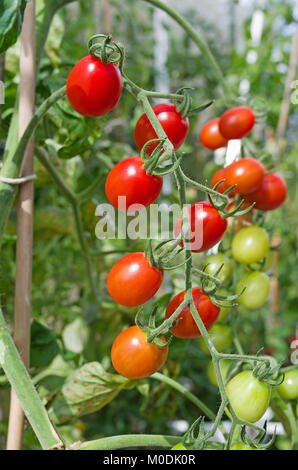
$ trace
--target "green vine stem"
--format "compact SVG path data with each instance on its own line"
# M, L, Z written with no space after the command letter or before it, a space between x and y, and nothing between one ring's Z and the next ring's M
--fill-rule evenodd
M0 310L0 364L4 371L11 385L14 389L23 408L24 412L34 431L43 449L58 448L63 448L63 444L50 422L47 413L27 371L21 359L5 323L1 308Z
M10 152L5 159L1 171L1 176L8 178L17 178L19 175L22 162L25 150L29 141L37 126L50 108L60 99L65 96L66 90L66 85L55 92L48 98L45 100L37 111L27 127L14 153ZM0 245L1 243L5 226L11 209L17 186L2 182L0 182Z
M226 83L225 79L221 70L208 45L204 38L196 31L194 29L179 13L169 6L165 4L159 0L143 0L164 11L178 23L192 39L201 51L205 56L209 62L209 64L213 71L216 78L222 89L224 97L227 99L231 99L233 96Z
M285 430L290 437L292 447L297 450L298 448L298 422L294 414L291 403L287 403L282 399L280 395L275 388L272 393L271 405L274 411L276 412L284 426Z
M131 447L159 447L168 448L173 446L179 442L181 438L176 436L158 435L134 434L129 435L122 435L109 437L95 440L87 442L80 444L76 444L72 447L78 450L110 450L121 449Z

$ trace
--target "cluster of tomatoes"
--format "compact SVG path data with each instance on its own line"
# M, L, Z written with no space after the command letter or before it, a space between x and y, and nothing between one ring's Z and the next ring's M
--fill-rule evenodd
M100 116L112 110L119 101L122 90L122 79L118 67L112 63L105 63L89 54L78 62L71 72L67 82L67 96L72 108L84 116ZM216 191L224 192L231 186L236 186L229 193L230 197L244 196L245 204L255 203L255 209L270 210L280 206L286 197L286 186L282 178L274 173L266 173L262 164L254 158L242 158L216 173L211 182L212 186L221 181ZM108 292L117 303L129 307L142 305L154 296L163 282L163 269L151 265L144 252L129 253L115 263L108 274L107 283ZM161 176L146 173L141 156L133 156L118 163L110 172L106 180L105 192L112 205L121 210L139 210L152 204L157 198L161 190L163 181ZM112 362L118 373L130 379L139 379L149 376L161 368L167 359L168 349L165 338L161 337L165 347L147 341L147 333L135 325L123 331L114 341L111 352ZM240 418L253 422L260 418L268 406L270 395L270 385L259 382L249 370L238 373L227 385L226 389L233 409ZM189 208L190 242L188 249L195 253L206 251L218 243L228 227L227 221L213 205L205 201L195 203ZM228 140L241 138L248 134L254 125L255 118L251 108L239 107L226 111L220 118L210 121L203 127L200 137L201 143L212 150L226 145ZM263 228L253 225L243 226L252 223L251 214L245 219L236 220L232 245L232 254L235 260L245 265L253 265L263 260L269 249L269 236ZM225 319L227 308L220 309L200 287L193 287L192 294L194 304L218 351L226 349L232 342L232 335L229 325L214 322ZM176 151L186 139L189 127L188 119L181 116L173 103L155 105L152 109ZM257 308L265 302L269 291L269 280L265 273L254 271L239 281L236 292L246 291L239 297L239 303L248 308ZM201 334L187 305L181 311L170 333L180 338L198 338ZM218 276L222 283L230 277L233 269L233 261L223 253L208 256L206 272L212 275L222 266ZM145 113L137 122L134 133L135 143L140 151L148 141L158 137ZM165 312L165 318L169 318L183 302L186 294L183 290L171 300ZM213 383L218 382L211 362L208 368L208 376ZM145 151L150 156L159 142L150 142ZM229 361L221 361L222 375L226 375L229 368ZM182 229L182 220L176 222L175 235L179 236ZM198 243L197 226L203 229L203 239ZM227 209L233 211L236 203L233 199ZM285 392L293 397L297 391L297 375L295 392ZM119 205L119 197L123 198L124 204ZM201 348L208 350L202 340ZM258 296L256 286L260 286Z

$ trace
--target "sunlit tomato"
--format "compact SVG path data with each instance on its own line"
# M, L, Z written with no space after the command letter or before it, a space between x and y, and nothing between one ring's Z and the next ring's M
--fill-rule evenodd
M284 379L282 383L277 387L279 393L280 393L281 397L287 400L293 400L297 398L298 398L298 368L296 369L290 370L285 373Z
M230 230L233 224L233 229L235 234L236 233L242 228L248 226L252 224L252 219L253 209L246 213L246 214L235 217L229 217L228 220L228 226L227 230ZM230 212L234 211L236 207L236 203L233 201L226 206L226 211ZM248 208L251 204L247 202L243 202L240 209L238 210L244 210Z
M202 202L198 202L192 205L188 211L188 216L190 228L188 240L189 240L189 247L192 252L201 252L209 249L220 241L227 227L227 222L213 206L208 202L204 201ZM180 217L175 225L175 236L177 237L181 232L181 228L182 222ZM183 242L180 243L183 247Z
M126 211L131 205L136 204L141 205L146 207L155 201L160 193L162 187L163 181L162 177L154 175L148 175L143 168L143 160L138 156L134 156L121 161L110 171L106 180L105 191L108 199L113 206ZM125 199L122 203L117 199L121 196L125 198Z
M262 450L260 449L254 448L250 446L249 445L242 442L237 442L231 446L230 450Z
M196 287L192 289L192 295L195 306L207 330L209 330L216 321L218 317L220 309L212 303L208 295L203 293L200 287ZM195 338L201 335L200 331L197 326L188 307L185 307L181 312L177 318L180 319L177 325L175 325L171 332L174 336L181 338ZM169 318L176 310L183 301L185 296L185 290L175 296L170 302L166 311L166 318Z
M220 134L219 129L219 124L220 118L216 118L209 121L205 124L201 130L199 138L202 145L207 148L211 150L215 150L219 148L227 146L228 141Z
M189 122L187 117L183 118L172 103L162 103L153 107L153 110L157 117L167 136L173 145L175 150L176 150L182 145L186 138L189 127ZM137 122L134 132L134 137L137 147L141 150L146 142L152 139L156 139L158 137L146 114L144 113ZM149 156L160 142L153 142L148 147L146 152Z
M223 113L220 119L219 124L219 130L223 137L229 140L232 139L240 139L247 135L252 129L254 125L255 121L255 116L251 108L244 106L238 106L230 109Z
M221 373L224 383L226 379L228 374L228 373L230 366L234 362L228 359L224 359L219 362L219 364ZM213 385L218 386L218 383L217 378L212 360L209 361L207 368L207 375L210 381Z
M232 243L232 252L235 259L241 263L246 264L250 264L258 262L262 260L268 251L269 247L269 238L268 234L264 228L258 226L252 225L251 226L243 228L234 236Z
M119 334L112 345L111 356L112 363L117 372L121 375L130 379L140 379L151 375L160 369L164 364L167 358L168 352L168 347L159 347L154 342L148 343L146 333L141 330L138 326L132 326ZM161 337L163 341L166 342L165 338Z
M214 346L218 352L223 352L228 349L231 345L233 341L232 330L229 325L225 324L216 323L209 331L209 335ZM201 350L205 352L206 354L210 354L210 352L203 338L204 337L200 337L199 342Z
M223 283L228 280L232 276L234 264L233 260L232 260L222 253L216 253L218 254L213 254L206 257L205 262L206 267L205 272L210 275L214 276L221 266L222 266L221 270L217 276L221 283Z
M108 274L107 283L107 289L112 298L119 304L130 307L140 305L149 300L158 291L163 279L163 272L161 269L153 267L151 265L143 252L135 252L125 256L115 263Z
M266 301L269 295L270 289L270 282L267 273L255 271L257 272L252 272L243 277L238 283L236 289L236 293L239 294L245 287L245 290L241 296L237 300L238 303L246 308L251 309L255 309L261 307Z
M113 109L119 101L122 90L122 81L121 74L117 66L112 63L105 64L99 58L89 55L80 60L71 71L67 81L66 90L68 99L71 106L79 113L86 116L92 117L104 115Z
M225 168L225 183L228 187L236 184L235 191L240 194L245 195L254 191L260 186L264 177L265 173L264 165L260 162L254 158L249 157L245 158L242 158L236 161L235 161Z
M255 202L255 208L264 211L274 210L282 205L286 198L287 192L287 188L286 184L284 180L279 174L275 173L265 175L261 184L257 190L247 195L246 198L250 203Z
M271 388L266 382L261 382L254 376L252 371L246 370L239 373L230 380L226 386L226 391L231 405L238 418L250 422L248 423L253 423L262 418L269 405L271 392Z

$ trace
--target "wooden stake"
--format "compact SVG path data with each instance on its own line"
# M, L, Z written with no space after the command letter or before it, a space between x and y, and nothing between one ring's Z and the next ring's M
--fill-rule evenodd
M32 259L33 224L33 180L20 185L19 191L16 260L15 308L14 327L14 336L15 342L25 366L29 368L30 348L30 327L31 305ZM35 96L35 1L32 0L26 7L21 37L20 74L19 101L19 139L34 114ZM7 450L21 450L24 424L24 416L22 408L12 388L7 443ZM32 138L25 152L22 170L22 176L31 175L33 171L34 141Z

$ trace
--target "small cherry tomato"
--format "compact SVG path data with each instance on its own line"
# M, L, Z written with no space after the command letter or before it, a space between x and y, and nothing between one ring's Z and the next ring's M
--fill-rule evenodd
M218 243L221 239L227 227L227 222L213 206L208 202L204 201L202 202L198 202L192 205L188 211L189 224L190 228L189 235L189 247L192 252L201 252L209 249ZM182 222L180 217L175 225L175 234L176 238L180 234ZM181 242L181 246L183 246L183 242Z
M223 352L229 348L232 344L233 340L232 331L231 327L229 325L225 324L216 323L209 331L209 335L214 346L218 352ZM199 339L199 343L201 350L207 354L211 354L202 336Z
M222 359L219 363L221 373L224 383L226 379L228 374L228 373L230 366L234 362L228 359ZM207 375L210 381L213 385L218 386L218 383L217 378L212 360L210 360L207 367Z
M125 256L115 263L108 274L107 283L107 289L112 298L119 304L130 307L140 305L149 300L158 291L163 279L163 272L162 270L151 265L143 252L135 252Z
M276 209L282 205L286 198L287 192L287 188L286 184L284 180L279 174L275 173L265 175L261 184L255 191L247 195L245 199L251 203L255 202L255 208L264 211L268 211Z
M192 290L192 295L195 306L207 330L209 330L216 321L218 317L220 309L212 303L208 295L203 293L200 287L194 287ZM188 307L185 307L178 316L179 321L170 332L175 336L181 338L198 338L201 334L197 326ZM185 296L185 290L175 296L170 302L166 311L166 318L169 318L175 311L183 301Z
M232 407L237 417L250 423L254 423L262 418L269 405L271 391L271 387L265 382L261 382L254 376L252 371L246 370L239 373L230 380L226 386L226 392Z
M264 228L258 226L253 225L243 228L234 236L232 243L232 252L235 259L239 262L245 264L252 264L261 261L265 256L269 249L269 238L268 234Z
M154 175L148 175L143 168L143 160L138 156L127 158L118 163L110 172L106 180L105 189L106 195L111 204L115 207L127 211L131 205L136 204L147 207L156 200L159 195L162 188L163 181L162 177ZM120 196L127 198L122 202L118 201Z
M67 81L66 90L69 102L73 109L85 116L94 117L104 115L113 109L119 101L122 90L122 81L121 74L117 66L112 63L103 63L99 58L89 55L80 60L71 71Z
M279 393L280 393L281 397L287 400L293 400L297 398L298 398L298 369L292 369L294 370L287 371L285 374L283 382L277 387Z
M236 287L236 293L239 294L245 287L245 290L242 294L237 300L238 303L246 308L251 309L255 309L261 307L266 301L269 295L270 289L270 282L267 273L255 271L248 274L243 277L238 283Z
M189 125L188 117L183 118L174 105L170 103L163 103L156 105L152 108L164 130L164 131L176 150L183 144L187 136ZM146 143L150 140L158 137L146 114L144 113L137 122L134 132L135 143L140 151ZM159 142L152 142L147 148L146 152L149 156L158 145Z
M216 118L209 121L205 124L201 130L199 138L202 145L207 148L211 150L215 150L219 148L227 146L228 141L220 134L219 129L219 124L220 118Z
M216 253L218 254L213 254L206 257L205 262L206 267L205 272L210 275L214 276L218 270L222 267L217 277L221 283L223 283L230 279L233 273L234 264L233 260L232 260L222 253Z
M151 375L159 370L164 364L167 358L168 352L168 347L166 346L162 348L156 345L154 342L148 343L146 333L137 326L133 326L128 328L119 334L112 345L111 356L112 363L117 372L121 375L130 379L140 379ZM160 338L166 343L165 337Z
M255 121L255 116L251 108L244 106L238 106L230 109L223 113L220 119L219 124L219 130L222 136L228 140L233 139L240 139L247 135L252 129L254 125Z
M236 161L235 161L225 168L225 183L228 187L236 184L235 191L240 194L245 195L254 191L259 188L263 180L265 173L264 167L261 162L254 158L246 157L248 158L242 158Z

